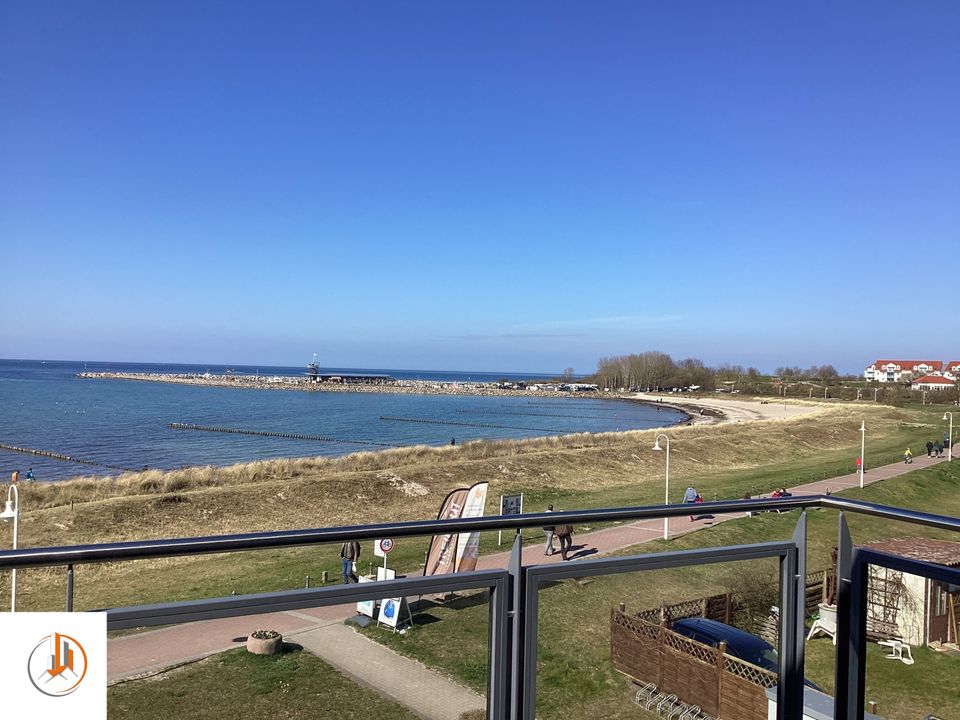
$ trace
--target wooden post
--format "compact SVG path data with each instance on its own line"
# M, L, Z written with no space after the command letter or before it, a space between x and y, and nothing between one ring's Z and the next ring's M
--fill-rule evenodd
M723 707L723 688L724 666L724 656L727 646L727 642L721 642L717 649L716 661L717 691L717 710L719 715Z
M732 615L732 595L730 592L726 592L724 598L725 598L724 613L724 623L729 625L731 621Z
M707 618L707 598L705 597L701 599L701 618Z
M823 604L827 604L828 594L828 575L829 571L825 569L822 572L822 585L821 600Z
M660 626L666 626L667 618L667 614L666 607L665 603L661 602L660 611Z
M625 613L625 604L624 602L620 602L619 605L619 612L621 613Z

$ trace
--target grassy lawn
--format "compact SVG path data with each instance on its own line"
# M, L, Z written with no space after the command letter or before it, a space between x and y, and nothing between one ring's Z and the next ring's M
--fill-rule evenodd
M620 602L635 610L726 591L736 591L776 582L776 562L756 561L694 568L599 578L583 585L569 580L541 591L538 669L538 717L550 718L635 717L629 684L612 668L609 658L609 610ZM877 701L884 717L917 718L929 712L941 717L960 717L960 699L956 692L956 678L960 676L960 660L922 650L915 654L918 663L911 667L881 659L878 646L871 646L867 671L868 698ZM480 690L486 678L476 670L486 656L486 607L453 605L429 609L431 622L404 636L368 630L377 640L434 667L438 667ZM960 515L960 463L941 465L846 494L853 497L948 515ZM748 543L790 537L799 513L768 514L726 522L706 530L666 542L660 540L632 549L632 553ZM808 513L808 561L810 569L826 568L837 536L837 512L815 510ZM848 517L855 542L894 537L937 537L957 540L951 534L863 516ZM807 677L826 689L833 688L832 645L829 641L811 640Z
M276 720L286 718L336 718L344 720L415 720L416 716L404 708L353 682L308 652L294 651L277 656L257 656L238 648L154 678L115 685L108 690L108 717L112 720L218 720L225 718Z

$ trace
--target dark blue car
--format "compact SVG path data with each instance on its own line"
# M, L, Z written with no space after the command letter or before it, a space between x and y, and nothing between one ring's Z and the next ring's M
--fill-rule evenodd
M689 618L674 621L671 630L703 644L716 648L723 642L727 643L726 652L730 655L773 672L778 672L778 654L776 649L763 639L734 627L717 621L701 618Z
M728 654L772 672L778 673L778 652L774 647L763 639L732 626L717 621L701 618L689 618L674 621L671 628L674 632L717 649L722 642L727 642L726 650ZM806 678L803 683L808 687L823 692L819 687Z

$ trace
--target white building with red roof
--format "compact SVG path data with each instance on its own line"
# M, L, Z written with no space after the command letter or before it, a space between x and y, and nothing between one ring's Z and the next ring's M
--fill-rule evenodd
M935 375L927 375L916 379L911 382L911 390L948 390L955 388L955 382L943 376Z
M931 375L939 376L943 374L944 362L931 360L877 360L875 363L865 369L864 376L867 381L888 382L905 382L915 377Z
M960 379L960 360L946 362L946 366L943 372L943 376L954 381Z

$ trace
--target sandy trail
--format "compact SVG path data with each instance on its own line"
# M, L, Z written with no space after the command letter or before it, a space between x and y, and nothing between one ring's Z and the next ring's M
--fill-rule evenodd
M768 401L720 398L705 398L689 397L660 393L636 393L631 397L647 402L678 408L691 414L693 424L726 423L765 420L786 419L814 412L824 407L821 403L789 401L785 403L772 399ZM698 413L702 409L720 413L721 417Z

